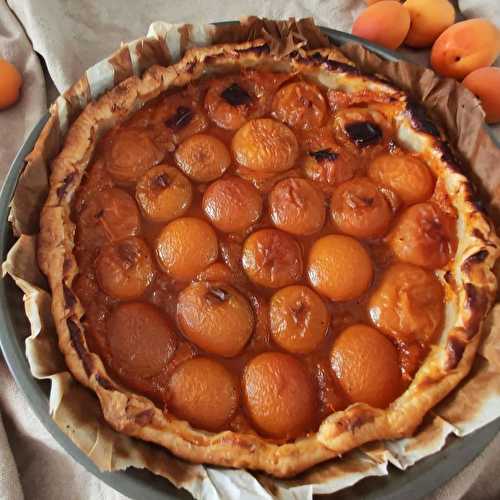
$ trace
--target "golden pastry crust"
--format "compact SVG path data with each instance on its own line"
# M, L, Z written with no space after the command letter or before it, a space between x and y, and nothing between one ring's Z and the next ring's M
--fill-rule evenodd
M306 51L299 50L285 56L273 56L264 39L245 43L218 45L190 50L179 63L168 67L152 66L140 77L130 77L87 106L68 131L64 147L52 165L49 194L41 215L38 256L40 267L48 277L53 295L52 309L59 338L59 346L73 375L98 396L106 420L115 430L164 446L178 456L194 462L261 470L279 477L292 476L316 464L344 453L369 441L409 436L418 426L426 413L452 390L469 371L479 342L481 326L495 296L496 280L491 270L499 254L498 240L492 225L474 202L472 187L437 129L408 95L374 76L365 76L335 48ZM406 391L385 410L376 409L360 402L327 417L315 433L286 444L276 444L259 436L228 431L212 433L194 429L186 422L167 415L148 398L130 392L111 379L99 356L88 349L81 320L85 311L72 289L73 281L79 271L73 251L75 227L70 218L72 200L92 157L99 138L114 125L121 123L150 100L166 90L194 81L206 72L229 71L243 67L271 67L278 70L300 72L330 88L353 92L368 88L387 95L398 139L407 149L420 153L444 186L458 214L458 234L460 242L454 259L440 274L446 293L446 319L438 345L434 346Z

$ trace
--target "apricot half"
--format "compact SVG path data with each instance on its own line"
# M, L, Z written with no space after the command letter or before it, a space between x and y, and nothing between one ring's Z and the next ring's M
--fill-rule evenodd
M471 19L454 24L444 31L434 43L431 53L431 64L434 70L442 75L460 80L473 71L479 68L491 65L498 55L500 48L500 39L498 30L494 24L485 19Z
M467 88L480 100L486 116L485 117L486 122L491 124L500 122L500 68L494 67L488 67L475 70L466 76L462 83Z
M302 363L289 354L274 352L266 352L252 359L245 367L242 381L244 401L247 412L255 425L263 433L276 438L291 438L299 436L310 430L314 424L317 402L314 386L311 378Z
M331 366L342 389L352 403L361 402L380 408L385 408L399 395L402 389L401 376L397 351L393 344L383 335L373 328L362 324L356 324L341 332L334 341L331 352Z

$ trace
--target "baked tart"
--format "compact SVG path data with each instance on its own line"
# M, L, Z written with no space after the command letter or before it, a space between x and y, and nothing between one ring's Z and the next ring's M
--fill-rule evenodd
M495 296L496 281L491 269L498 255L498 240L492 225L475 202L473 189L440 130L408 95L379 77L364 75L334 47L275 55L264 40L190 49L179 63L166 67L152 66L140 77L130 77L87 106L69 129L64 146L51 167L50 191L41 216L38 256L40 267L49 279L60 348L73 375L98 396L105 420L117 431L164 446L177 456L194 462L265 471L279 477L291 476L371 441L411 436L429 410L443 398L467 375L478 347L481 325Z

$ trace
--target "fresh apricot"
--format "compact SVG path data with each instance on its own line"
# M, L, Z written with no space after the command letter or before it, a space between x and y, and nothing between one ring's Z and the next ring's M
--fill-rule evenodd
M402 261L432 269L440 268L446 265L454 255L457 243L455 219L440 210L436 205L427 202L414 205L406 209L400 216L387 238L388 242L396 256Z
M358 177L345 182L337 187L331 197L330 205L332 221L337 229L341 232L359 238L373 239L383 236L387 231L392 218L392 212L387 200L374 183L365 177Z
M410 28L404 43L410 47L417 48L430 47L432 44L442 32L454 23L455 19L455 11L453 5L447 0L406 0L403 5L408 11L410 15Z
M461 80L468 74L479 68L489 66L494 62L498 55L500 48L500 38L498 30L493 23L485 19L470 19L455 24L446 29L438 38L433 45L431 53L431 64L434 70L444 76Z
M223 142L219 139L213 136L206 134L195 134L180 144L175 153L175 159L180 169L190 178L198 182L208 182L218 178L227 170L231 163L231 157L229 151Z
M382 154L373 159L368 168L368 176L372 181L393 191L400 199L404 204L409 205L425 201L431 197L434 189L435 183L434 177L428 167L421 161L416 158L409 155L387 154Z
M399 2L390 0L384 0L375 3L362 12L353 23L352 30L352 34L361 37L390 49L396 49L402 44L407 34L410 27L410 17L409 13Z
M156 247L156 256L161 269L171 278L181 281L187 281L191 279L216 260L218 255L218 245L216 233L208 223L200 219L192 217L184 217L176 219L165 226L158 237Z
M298 242L285 232L275 229L262 229L251 234L245 241L243 246L242 265L245 272L252 281L259 285L271 288L279 288L295 283L301 279L303 271L302 251Z
M122 128L113 133L110 139L110 146L106 153L106 166L107 170L114 180L120 183L129 184L136 182L149 168L161 162L165 154L157 148L145 129L131 128Z
M335 340L332 347L330 361L336 379L351 403L362 402L378 408L386 408L401 392L403 388L397 350L389 340L374 328L361 324L356 324L342 331Z
M220 179L212 183L204 193L202 204L204 212L207 217L214 226L221 231L229 233L243 231L258 221L261 216L263 207L262 197L256 188L251 184L245 180L238 177L227 177L229 178Z
M277 173L290 169L294 164L298 155L298 142L293 132L285 125L278 121L267 118L249 120L237 131L232 140L232 149L236 160L240 165L249 169L261 172Z
M242 382L244 402L247 411L252 421L261 432L272 437L289 439L299 436L312 429L314 424L317 405L316 392L311 378L302 363L289 354L274 352L265 352L249 361L244 370Z
M273 340L282 348L292 353L308 353L315 350L325 338L328 329L329 319L329 313L322 299L310 288L296 285L283 288L272 296L270 304L270 327Z
M487 67L475 70L466 76L462 83L467 88L479 99L486 116L485 117L486 122L491 124L500 122L500 93L498 89L500 89L500 68L494 67Z
M296 235L309 235L319 231L323 227L325 220L325 201L322 192L315 188L309 181L299 178L290 178L282 181L275 185L269 196L269 202L271 219L275 226L283 230Z
M113 362L116 368L123 373L136 377L150 377L160 372L172 357L176 349L177 343L176 337L168 322L159 309L150 304L138 302L120 303L112 312L108 320L107 339Z
M318 87L313 84L302 81L291 83L283 87L275 94L272 105L272 116L277 119L283 122L292 128L303 129L311 129L321 126L326 116L327 110L327 105L324 97Z
M369 255L365 248L355 239L345 235L328 235L315 241L309 253L307 268L308 279L315 290L334 301L345 301L355 299L367 290L371 283L373 275L373 266Z
M148 170L139 180L136 187L136 199L145 216L149 219L155 222L167 222L177 217L184 215L191 205L192 197L192 189L190 181L176 168L168 165L162 164Z
M203 281L191 284L180 293L177 304L177 320L182 333L191 341L199 347L208 352L225 357L233 357L240 353L250 337L255 323L252 309L247 299L236 290L224 283Z
M114 243L109 244L101 249L96 264L96 276L100 287L107 295L122 300L129 300L139 298L153 281L154 275L154 266L150 250L146 243L142 239L135 237L129 237Z
M217 431L222 429L234 415L239 405L239 391L238 382L235 376L221 364L214 360L203 357L196 357L182 363L173 373L168 384L167 409L179 418L187 421L196 428L212 431Z
M370 317L374 325L387 335L399 341L428 343L432 341L438 329L442 323L444 312L444 293L442 285L432 272L410 264L396 263L384 273L378 286L369 299L368 308Z
M21 88L23 81L21 74L13 64L3 59L0 59L0 109L4 109L14 104L19 98Z

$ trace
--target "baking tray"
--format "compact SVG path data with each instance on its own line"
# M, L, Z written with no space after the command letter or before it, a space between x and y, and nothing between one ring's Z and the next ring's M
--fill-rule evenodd
M100 472L84 453L61 431L49 415L49 382L32 378L25 354L24 341L30 333L28 321L24 313L22 293L11 278L0 279L0 345L9 368L32 410L47 430L69 455L94 475L119 492L135 500L157 500L191 498L186 491L176 489L165 479L144 470L131 469L121 472ZM464 438L451 437L443 450L418 462L404 472L390 466L389 476L366 478L355 485L329 496L344 500L358 498L373 500L382 498L393 500L399 499L412 500L421 499L451 479L476 457L500 431L500 418ZM48 113L40 119L23 144L12 164L0 193L0 254L3 261L15 240L8 219L9 204L15 190L18 178L24 167L26 155L31 152L42 129L48 118ZM351 40L360 43L383 58L394 61L401 60L400 55L347 33L327 28L321 28L337 45Z

